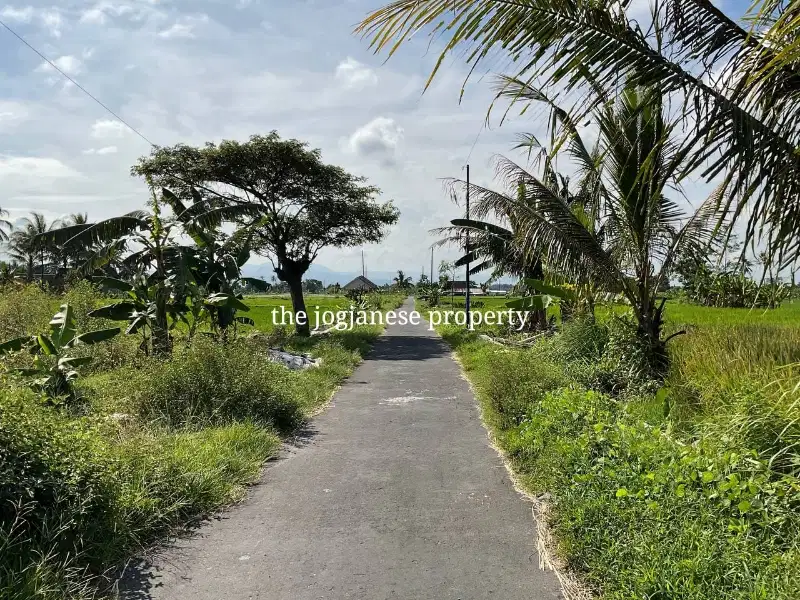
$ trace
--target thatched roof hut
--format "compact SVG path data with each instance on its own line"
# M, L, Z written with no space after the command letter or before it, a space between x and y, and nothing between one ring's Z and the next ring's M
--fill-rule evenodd
M342 290L349 291L372 291L378 288L378 286L364 276L363 275L357 277L343 287L342 286Z

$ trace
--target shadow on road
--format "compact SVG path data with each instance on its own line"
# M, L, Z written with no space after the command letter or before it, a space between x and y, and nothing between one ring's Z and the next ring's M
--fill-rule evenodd
M438 338L398 335L393 335L380 338L376 343L367 357L368 360L416 360L421 361L450 355L451 351L448 345Z

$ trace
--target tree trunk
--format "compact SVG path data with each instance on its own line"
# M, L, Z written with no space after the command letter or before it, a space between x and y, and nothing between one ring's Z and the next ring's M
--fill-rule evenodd
M161 284L156 293L156 311L155 322L152 327L152 334L153 354L160 357L169 356L171 348L169 331L168 327L167 310L168 291Z
M643 318L639 319L638 336L643 346L643 350L650 370L650 376L658 380L663 380L667 375L669 368L669 358L665 342L661 339L662 327L662 315L660 310L653 310L643 314Z
M292 306L295 317L295 328L297 335L306 337L310 335L310 327L302 290L302 274L287 274L286 281L289 287L292 302ZM305 316L305 324L300 324L297 317L300 312Z

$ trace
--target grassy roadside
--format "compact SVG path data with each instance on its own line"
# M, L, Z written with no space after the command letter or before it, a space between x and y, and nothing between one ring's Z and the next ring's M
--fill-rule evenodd
M3 379L0 391L0 597L6 599L81 600L98 597L113 579L118 566L145 547L245 496L247 486L258 480L265 461L278 452L282 440L322 407L380 334L382 328L366 326L305 340L268 327L267 337L242 338L225 346L198 338L190 347L179 346L169 361L149 360L130 352L131 338L117 338L104 347L96 346L95 365L78 384L84 402L67 410L53 407L12 379ZM51 296L28 289L0 298L0 314L20 313L30 330L50 316ZM275 345L323 359L319 367L292 372L268 360L267 347ZM91 290L85 290L85 297L72 297L72 302L83 314L97 303ZM400 304L400 297L384 297L386 310Z
M576 324L529 349L501 347L455 327L439 327L439 332L454 347L467 375L476 390L486 422L525 489L534 495L551 494L550 524L560 557L598 597L618 599L787 599L800 597L800 482L798 478L796 373L778 368L792 342L800 339L798 326L787 323L777 337L770 324L725 321L724 315L694 314L684 309L680 318L704 324L675 345L673 370L666 385L659 389L633 384L618 333L611 325Z

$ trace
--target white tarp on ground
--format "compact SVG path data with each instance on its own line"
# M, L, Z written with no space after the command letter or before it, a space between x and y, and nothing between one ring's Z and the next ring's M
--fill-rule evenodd
M321 362L320 359L315 359L306 354L298 355L283 351L278 349L270 348L268 351L270 359L275 362L282 364L292 370L300 370L318 366Z

